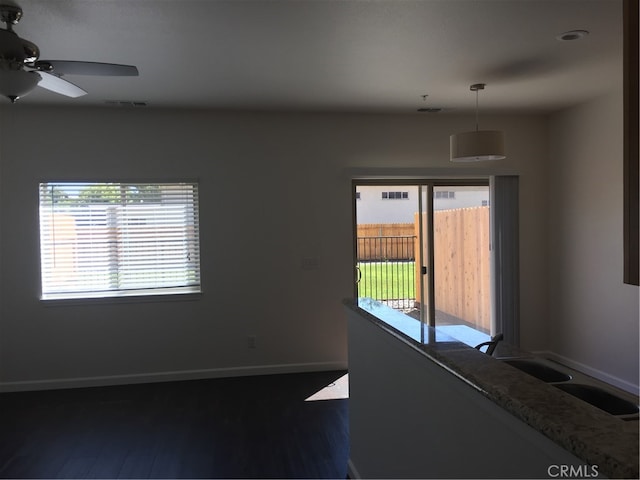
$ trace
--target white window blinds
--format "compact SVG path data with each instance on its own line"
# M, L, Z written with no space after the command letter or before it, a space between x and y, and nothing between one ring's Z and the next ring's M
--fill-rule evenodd
M40 183L40 230L42 299L185 293L200 292L200 263L198 205L198 188L196 183L54 183Z

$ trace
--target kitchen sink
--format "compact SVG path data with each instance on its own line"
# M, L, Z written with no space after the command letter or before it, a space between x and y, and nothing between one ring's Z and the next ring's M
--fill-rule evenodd
M559 371L549 366L537 361L529 359L504 359L503 362L545 382L551 383L554 382L566 382L573 378L569 375Z
M631 415L638 414L639 410L638 405L624 399L595 386L576 383L561 383L553 385L575 397L601 409L613 415Z

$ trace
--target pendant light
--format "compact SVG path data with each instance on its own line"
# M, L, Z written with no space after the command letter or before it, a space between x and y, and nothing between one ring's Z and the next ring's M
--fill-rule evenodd
M476 92L476 130L454 134L450 136L450 158L451 162L471 162L493 160L498 160L506 158L504 144L504 132L495 130L479 130L478 125L478 91L484 89L486 85L482 83L470 85L470 90Z

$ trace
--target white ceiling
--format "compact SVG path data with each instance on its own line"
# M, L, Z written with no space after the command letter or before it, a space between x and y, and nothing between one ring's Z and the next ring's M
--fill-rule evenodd
M65 76L90 94L73 100L39 88L19 101L23 104L104 105L106 100L148 102L149 107L187 107L244 110L391 112L410 113L421 107L440 107L452 113L475 108L475 94L469 91L471 83L486 82L486 90L480 93L480 110L549 111L596 96L621 77L622 39L622 0L130 0L13 0L23 8L25 15L14 31L41 47L41 59L97 61L137 65L140 77ZM559 42L556 35L577 28L591 32L584 40Z

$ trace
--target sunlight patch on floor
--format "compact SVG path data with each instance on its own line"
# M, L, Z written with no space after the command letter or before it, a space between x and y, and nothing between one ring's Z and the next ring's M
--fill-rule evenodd
M305 401L329 400L336 399L349 399L349 391L348 374L346 374L323 388L306 399Z

